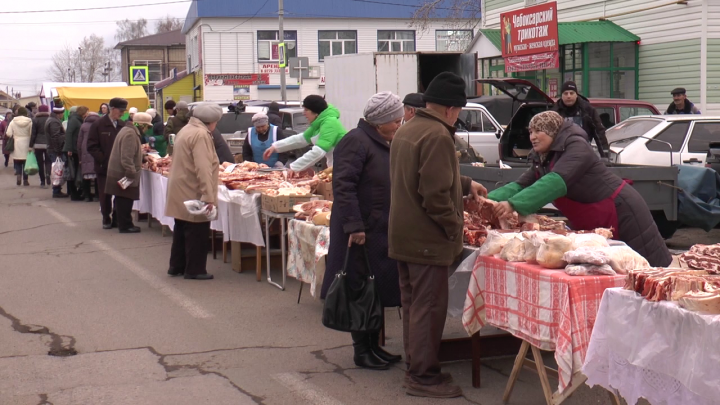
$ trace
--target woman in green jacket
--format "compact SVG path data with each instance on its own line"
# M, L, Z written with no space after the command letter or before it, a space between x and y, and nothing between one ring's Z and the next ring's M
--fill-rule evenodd
M290 164L290 169L294 172L300 172L310 168L324 157L326 157L328 167L332 167L333 163L332 153L335 147L347 132L339 120L340 114L336 108L326 102L322 96L316 95L310 95L304 99L303 104L305 116L312 125L304 132L273 143L273 145L266 150L263 155L266 160L274 153L281 153L301 148L310 145L314 145L311 150L295 161Z
M146 111L152 118L152 122L153 126L144 132L145 142L150 144L150 147L158 152L161 157L165 157L167 154L167 141L164 136L164 126L161 117L158 115L156 110L151 108Z

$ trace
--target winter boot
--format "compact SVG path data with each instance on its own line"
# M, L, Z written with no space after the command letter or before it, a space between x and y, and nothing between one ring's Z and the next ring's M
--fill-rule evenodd
M17 186L19 186L23 183L21 183L22 179L22 175L17 175L17 183L16 181Z
M370 334L370 340L371 350L374 355L382 360L391 364L396 363L402 360L402 355L394 355L384 350L379 344L379 332L375 332Z
M375 370L387 370L389 366L389 363L384 361L375 355L372 351L369 339L371 334L356 332L351 332L352 340L353 338L354 360L355 364L359 367Z

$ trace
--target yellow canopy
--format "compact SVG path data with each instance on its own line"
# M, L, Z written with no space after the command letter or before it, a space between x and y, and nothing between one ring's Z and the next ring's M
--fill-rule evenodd
M110 99L117 97L125 98L128 102L128 108L135 107L140 111L144 111L150 107L148 96L142 86L128 86L126 87L60 87L56 88L59 96L63 102L66 109L75 106L86 106L92 111L99 111L101 103L108 103Z

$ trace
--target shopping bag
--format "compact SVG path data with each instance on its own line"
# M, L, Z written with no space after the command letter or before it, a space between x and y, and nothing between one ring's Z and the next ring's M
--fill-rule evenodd
M27 156L24 170L25 174L29 176L37 174L39 170L37 160L34 152L28 152Z
M348 247L343 268L336 276L329 288L323 308L323 315L322 322L325 327L344 332L377 332L382 328L383 318L383 312L378 289L368 260L366 248L362 247L364 260L369 275L366 280L361 280L361 286L356 289L351 286L347 276L348 261L351 247Z
M5 145L3 148L3 154L9 154L14 151L14 137L9 137L6 141Z
M65 164L61 158L57 157L51 168L51 180L53 186L58 186L62 185L63 181L64 169Z
M67 159L63 176L64 180L70 183L71 182L75 182L76 178L76 171L75 167L72 162L71 159Z

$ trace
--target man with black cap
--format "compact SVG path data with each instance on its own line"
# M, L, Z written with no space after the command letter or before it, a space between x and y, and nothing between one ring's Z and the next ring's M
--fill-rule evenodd
M398 130L391 144L390 154L391 198L389 225L389 256L398 261L403 319L404 345L408 370L405 381L407 395L437 398L450 398L462 396L460 387L451 384L452 376L441 372L439 350L446 319L448 300L448 267L458 259L463 250L463 196L468 195L475 199L487 194L485 188L468 177L460 175L459 164L455 149L454 126L462 109L466 105L465 82L459 75L444 71L434 78L422 95L427 107L418 110L414 118Z
M578 88L575 82L571 81L566 81L561 88L561 98L556 103L553 109L557 112L567 121L573 122L579 126L587 133L589 142L595 141L601 157L607 157L609 150L609 145L605 133L606 128L603 126L602 121L597 111L582 97L578 93Z
M412 119L415 115L418 108L425 108L426 104L421 93L408 93L403 100L404 110L404 116L403 123L406 123Z
M116 137L125 124L120 118L124 113L127 108L128 104L127 100L120 98L113 98L109 103L109 113L103 116L98 120L93 123L89 130L87 142L87 150L93 157L95 161L95 171L97 178L99 199L101 208L103 229L110 229L117 226L116 216L112 203L112 195L106 193L107 171L111 154Z
M686 94L686 88L676 88L671 91L671 95L673 96L673 102L669 106L664 115L685 114L701 114L701 111L691 102L687 99Z

